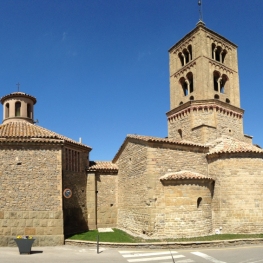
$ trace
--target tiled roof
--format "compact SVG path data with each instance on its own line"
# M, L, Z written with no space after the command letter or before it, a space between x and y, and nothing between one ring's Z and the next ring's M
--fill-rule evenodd
M13 93L3 96L0 100L2 104L6 99L8 99L14 97L18 97L16 96L28 98L32 100L34 104L35 104L37 100L36 99L36 98L30 95L23 92L13 92Z
M214 141L208 145L206 146L210 146L210 149L208 154L206 155L210 155L220 153L250 153L248 152L255 153L263 153L263 149L253 145L254 144L249 144L245 142L240 141L232 137L226 136L222 136Z
M71 139L34 124L32 124L26 121L15 121L6 123L0 125L0 142L34 142L52 142L65 141L69 143L73 143L73 144L88 148L90 148L90 147L83 144L77 142Z
M205 148L207 148L207 146L205 146L202 144L195 143L190 141L182 140L176 140L167 138L163 138L150 136L135 135L129 134L128 133L127 138L132 138L145 141L148 142L157 142L171 144L183 145L190 146L195 146Z
M203 149L207 149L208 152L209 147L202 144L196 143L190 141L182 140L176 140L167 138L163 138L150 136L136 135L132 134L128 134L125 140L114 157L113 160L114 163L118 158L125 147L127 141L131 139L134 139L138 141L142 141L150 143L160 143L170 145L189 146L198 147Z
M162 181L171 180L177 180L182 179L180 180L189 179L198 179L215 180L211 177L205 176L199 173L189 171L183 170L185 171L181 171L172 173L168 173L163 176L160 177L161 182Z
M89 164L89 169L88 167L87 171L106 171L117 172L118 170L118 166L109 161L90 161Z

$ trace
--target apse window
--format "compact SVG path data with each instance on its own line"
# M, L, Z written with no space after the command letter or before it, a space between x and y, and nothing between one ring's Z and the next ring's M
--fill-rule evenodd
M198 209L201 205L202 201L202 197L199 197L197 200L197 207Z

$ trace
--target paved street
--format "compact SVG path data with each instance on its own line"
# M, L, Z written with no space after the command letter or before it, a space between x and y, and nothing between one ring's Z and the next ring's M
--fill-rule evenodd
M100 248L100 252L98 255L95 249L85 247L67 246L60 246L56 247L33 247L31 255L19 255L17 247L0 247L0 262L3 263L36 263L48 263L76 262L81 263L87 262L106 263L130 263L134 262L139 263L197 263L263 263L263 246L251 246L209 249L166 250L157 250L153 249L143 250L138 249L134 250L125 249L106 249Z

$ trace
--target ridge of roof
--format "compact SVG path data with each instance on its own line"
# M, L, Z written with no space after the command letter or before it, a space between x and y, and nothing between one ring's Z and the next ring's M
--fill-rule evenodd
M201 144L185 140L178 140L166 138L157 137L149 136L137 135L129 134L128 133L127 138L131 138L140 140L148 142L158 142L172 144L184 145L191 146L195 146L205 148L210 148L202 144Z
M206 145L210 147L210 149L206 156L209 156L214 154L223 153L263 153L263 149L253 145L254 144L249 144L247 143L234 138L226 135L223 135L223 136L207 144Z
M91 147L75 141L69 138L49 130L40 126L33 124L30 123L26 121L15 121L6 123L0 125L0 139L6 138L5 142L6 141L10 142L21 141L26 141L29 139L37 139L34 141L43 142L47 142L46 138L47 139L51 139L61 140L83 147L91 149Z
M159 178L162 181L173 180L188 179L186 180L197 179L201 179L210 180L214 181L215 180L211 177L203 175L199 173L186 170L181 170L183 171L175 172L171 172L164 175Z
M118 170L118 166L110 161L90 161L89 164L89 169L88 167L87 171L106 171L117 172Z

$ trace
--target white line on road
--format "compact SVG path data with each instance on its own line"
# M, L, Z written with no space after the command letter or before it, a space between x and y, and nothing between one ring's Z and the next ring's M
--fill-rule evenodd
M214 263L226 263L226 262L218 260L212 257L200 252L190 252L193 254L197 256L201 257Z
M172 259L173 258L170 256L165 256L161 257L147 258L133 259L126 260L129 262L136 262L151 261L149 262L160 260L168 259ZM181 258L186 256L180 255L176 255L172 257L174 258Z
M144 250L146 251L140 250L139 251L137 250L133 251L129 250L127 251L120 251L118 252L122 254L127 253L136 253L140 251L142 253L146 253L150 251L148 250Z
M162 255L166 255L177 254L178 252L157 252L153 253L137 253L123 254L122 256L126 258L131 257L144 257L149 256Z
M176 261L176 263L189 263L196 262L194 260L190 259L186 259L182 260ZM171 262L166 262L169 263Z

